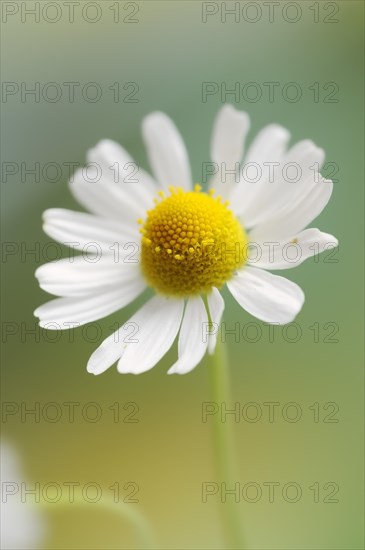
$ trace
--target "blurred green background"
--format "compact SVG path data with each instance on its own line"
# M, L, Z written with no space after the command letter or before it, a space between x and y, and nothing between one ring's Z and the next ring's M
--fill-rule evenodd
M32 311L51 297L39 289L33 272L45 259L24 252L49 243L41 228L41 212L50 207L80 209L68 192L66 162L84 162L86 150L105 137L119 141L144 168L148 167L140 133L141 120L150 110L164 110L175 120L188 146L195 181L201 180L201 162L209 160L209 143L213 119L222 102L219 93L202 102L202 82L226 82L227 88L256 81L263 91L262 99L252 103L243 97L235 105L251 114L252 125L249 140L267 123L278 122L291 130L293 141L310 138L326 150L326 160L339 165L332 200L313 226L337 236L341 245L332 262L311 260L285 274L304 289L307 300L297 320L303 334L297 343L290 343L281 329L276 329L273 343L268 340L268 328L245 313L226 293L225 326L254 322L263 330L261 339L253 344L253 333L237 342L227 336L233 389L232 402L254 403L262 409L262 419L251 423L244 419L233 425L239 466L238 483L257 482L264 491L258 503L238 502L249 549L363 549L363 479L362 460L363 438L362 310L363 190L363 5L362 1L321 2L281 2L271 23L267 7L257 2L240 12L239 22L229 15L223 24L221 3L209 3L218 13L202 21L202 2L190 1L96 2L103 15L93 24L81 16L86 1L75 7L74 23L68 22L68 8L60 1L61 20L51 23L58 13L50 6L38 21L20 11L3 20L2 52L3 82L28 85L58 82L64 93L55 103L15 93L2 98L3 161L43 166L52 161L64 168L60 177L41 175L38 183L29 175L22 181L21 172L2 180L3 242L16 243L13 254L3 259L2 319L3 323L3 400L30 407L56 402L64 411L59 422L50 422L43 415L38 423L30 416L23 422L19 413L3 418L2 433L21 453L29 482L97 482L110 497L112 483L136 482L139 486L137 507L151 522L159 548L225 548L219 520L221 506L219 495L201 503L201 483L216 480L211 439L211 421L201 422L202 402L211 400L205 362L187 376L165 376L177 352L174 348L155 369L138 377L119 375L114 367L98 378L86 373L87 360L100 341L135 311L136 303L99 323L100 333L75 330L73 343L68 332L58 336L38 329L35 336L24 332L37 326ZM61 508L54 504L46 512L49 528L45 549L132 548L136 545L131 525L98 506ZM298 482L304 493L297 503L287 503L280 494L286 482ZM97 82L104 95L95 103L82 99L81 89L87 82ZM95 401L103 411L101 421L90 423L81 416L81 407ZM304 93L298 102L284 101L281 91L287 82L297 82ZM298 423L284 420L287 403L296 402L303 413ZM127 402L137 402L139 423L123 422ZM122 90L126 82L138 83L137 103L122 102L130 89ZM263 482L280 482L274 503L270 503ZM64 82L79 82L73 103L69 102ZM65 402L79 402L74 423L69 422ZM269 423L266 402L279 402L274 422ZM270 101L264 82L279 82L274 100ZM109 86L119 81L122 101L115 103ZM332 492L328 482L338 484L337 503L323 501ZM114 422L110 405L120 403L121 422ZM337 84L336 102L328 102L329 82ZM335 402L339 409L329 423L325 418L333 409L325 404ZM314 502L312 486L317 481L320 487L320 502ZM334 326L338 325L337 342L326 342ZM97 13L91 5L84 14L91 20ZM318 101L314 101L313 83L320 87ZM314 323L319 328L318 343L314 337ZM118 3L120 22L114 23ZM313 417L318 406L319 422ZM24 2L30 10L35 2Z

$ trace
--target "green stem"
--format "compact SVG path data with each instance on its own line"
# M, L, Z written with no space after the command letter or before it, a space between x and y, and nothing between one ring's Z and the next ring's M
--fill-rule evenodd
M55 505L56 509L60 506L65 508L76 505L76 506L90 509L90 506L96 506L112 512L131 524L132 524L136 537L138 543L135 547L142 549L148 549L155 548L149 524L138 510L133 507L135 505L122 502L116 503L110 496L103 495L102 499L96 503L89 503L79 497L75 496L73 501L62 499L54 503L44 502L41 503L43 507L49 509Z
M223 423L220 414L216 414L213 418L214 439L217 473L220 482L226 484L227 489L232 490L237 482L235 456L232 430L230 423ZM209 356L209 362L208 367L211 384L212 399L218 406L220 411L223 402L228 406L231 402L230 397L229 371L228 360L226 350L222 345L219 332L218 336L216 349L214 355ZM234 495L229 494L225 503L221 503L222 517L222 521L229 548L240 549L244 549L244 543L242 526L240 514L240 509L234 498Z

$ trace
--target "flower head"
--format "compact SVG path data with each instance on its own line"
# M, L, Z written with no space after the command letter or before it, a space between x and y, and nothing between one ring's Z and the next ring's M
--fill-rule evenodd
M267 271L293 267L326 248L337 246L336 238L318 230L305 228L323 210L332 193L332 182L323 178L318 172L324 161L324 152L307 139L288 149L289 133L278 125L268 125L254 139L243 160L244 142L249 129L249 116L226 104L218 113L213 129L210 170L213 174L206 193L198 183L193 186L185 144L173 123L164 113L152 113L143 120L143 134L155 179L139 168L137 180L131 177L132 160L122 147L105 139L88 153L89 167L96 169L96 175L81 169L76 172L70 183L71 190L76 198L91 214L51 208L44 213L44 231L54 239L84 252L71 261L64 259L41 266L36 272L41 288L59 297L35 310L43 328L68 328L97 320L125 307L150 286L156 294L93 353L88 364L88 371L98 375L118 360L118 372L140 373L151 369L170 348L178 334L178 359L168 372L181 374L191 371L208 351L213 353L216 342L215 330L204 339L201 327L220 322L225 304L219 290L226 285L239 304L251 314L268 323L284 324L293 321L304 303L304 293L295 283ZM126 339L126 329L132 322L137 328L136 339Z
M186 297L211 292L213 287L221 288L244 263L243 254L236 254L236 244L243 250L247 242L244 229L226 203L222 205L220 197L215 198L212 193L203 193L197 184L194 191L170 188L171 195L167 197L162 194L162 200L148 212L142 231L141 269L146 279L156 291L168 295ZM235 252L227 254L227 249Z

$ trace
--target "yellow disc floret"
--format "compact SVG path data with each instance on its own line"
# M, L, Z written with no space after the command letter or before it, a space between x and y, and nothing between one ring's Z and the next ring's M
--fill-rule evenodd
M245 261L247 242L247 237L242 227L226 203L222 203L220 197L214 197L214 192L202 193L200 185L196 185L195 190L186 192L179 188L170 188L170 195L166 197L163 192L159 192L160 200L156 199L154 208L149 211L141 229L142 237L141 264L143 273L148 283L157 291L167 295L186 296L209 292L213 286L220 288Z

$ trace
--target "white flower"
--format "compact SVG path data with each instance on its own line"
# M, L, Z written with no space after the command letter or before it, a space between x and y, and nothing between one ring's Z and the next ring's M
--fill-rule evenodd
M332 192L332 182L321 177L319 171L324 161L324 152L307 139L288 149L289 133L278 125L269 125L260 132L249 147L242 165L244 142L249 129L249 117L226 104L219 112L214 125L211 147L212 164L209 168L214 174L207 193L202 192L200 186L193 186L186 148L173 122L164 113L154 112L143 120L143 135L155 180L142 170L135 170L132 159L121 146L105 139L88 153L88 170L78 170L69 184L73 195L91 214L51 208L44 213L44 232L58 241L83 252L72 260L64 259L41 266L36 272L41 287L58 298L38 308L34 314L40 318L40 326L48 328L68 328L100 319L126 306L150 286L157 293L143 305L128 322L101 344L88 361L88 372L101 374L118 360L118 372L138 374L152 369L170 348L178 334L178 359L168 372L182 374L191 371L201 360L207 350L212 354L216 341L215 331L204 339L202 328L209 323L220 323L225 304L218 289L226 283L232 295L246 311L265 322L283 324L292 322L304 303L304 293L295 283L266 271L293 267L326 248L338 245L335 238L316 229L304 229L327 205ZM126 338L133 328L137 327L133 338ZM249 173L253 168L259 177Z
M2 441L0 445L1 465L1 548L5 550L22 550L40 548L45 536L45 527L43 519L36 510L36 505L32 502L22 499L22 494L26 495L26 491L22 490L21 484L25 483L22 478L20 469L19 460L17 455L7 442ZM29 494L27 498L31 500L35 496ZM33 488L33 485L24 488L28 489Z

